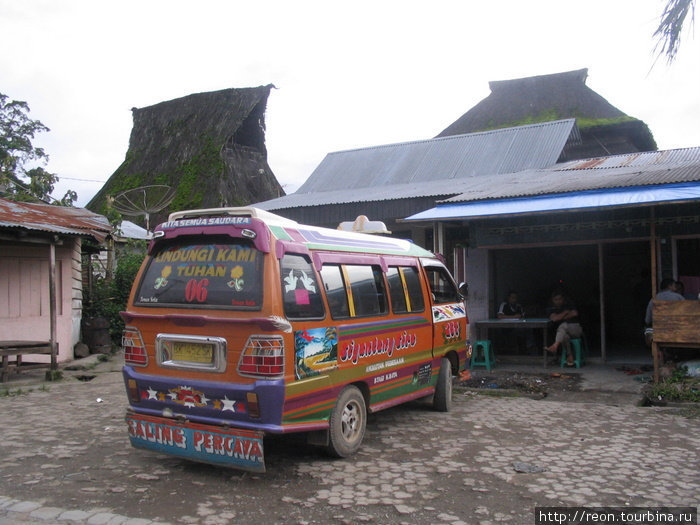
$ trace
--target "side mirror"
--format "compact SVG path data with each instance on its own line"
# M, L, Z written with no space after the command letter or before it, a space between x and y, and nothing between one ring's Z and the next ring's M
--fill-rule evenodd
M464 297L466 298L468 295L469 285L465 282L463 282L459 284L458 289L459 293Z

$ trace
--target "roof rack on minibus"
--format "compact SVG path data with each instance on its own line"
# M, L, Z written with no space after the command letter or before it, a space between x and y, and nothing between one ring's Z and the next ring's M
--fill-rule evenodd
M211 217L236 216L258 218L263 220L268 224L272 223L279 224L296 225L296 222L286 218L258 208L252 207L229 207L225 208L214 208L187 210L170 213L168 217L168 221L174 221L184 219Z

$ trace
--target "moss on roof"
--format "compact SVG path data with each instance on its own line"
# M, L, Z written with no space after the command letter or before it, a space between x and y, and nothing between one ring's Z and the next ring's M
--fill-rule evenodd
M134 123L125 159L86 207L104 214L107 210L108 195L112 197L122 191L153 184L168 185L175 189L175 197L167 208L154 216L153 224L165 217L169 212L193 208L241 205L277 197L284 193L267 163L264 130L264 118L267 101L272 85L251 88L229 89L191 95L140 109L132 109Z

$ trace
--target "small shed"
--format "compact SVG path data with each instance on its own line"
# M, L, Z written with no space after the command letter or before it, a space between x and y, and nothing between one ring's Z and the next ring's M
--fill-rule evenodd
M106 218L85 209L6 200L0 198L0 348L3 352L4 377L11 357L18 364L24 359L36 363L51 363L54 368L57 363L72 359L74 345L79 341L82 306L81 256L84 241L102 244L111 233L111 226Z

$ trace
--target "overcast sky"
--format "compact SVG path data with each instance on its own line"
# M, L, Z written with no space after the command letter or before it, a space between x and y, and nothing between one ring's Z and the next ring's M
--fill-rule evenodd
M489 94L487 82L589 68L587 85L627 114L647 122L660 149L700 146L700 37L686 28L679 56L670 67L663 58L654 64L653 33L666 0L440 1L279 1L75 0L0 0L0 91L11 99L27 101L31 116L52 129L35 140L51 156L47 169L62 178L53 195L60 198L68 187L78 191L78 205L85 205L125 158L132 124L131 108L148 106L197 92L275 84L266 109L268 162L287 193L294 191L330 151L431 138Z

